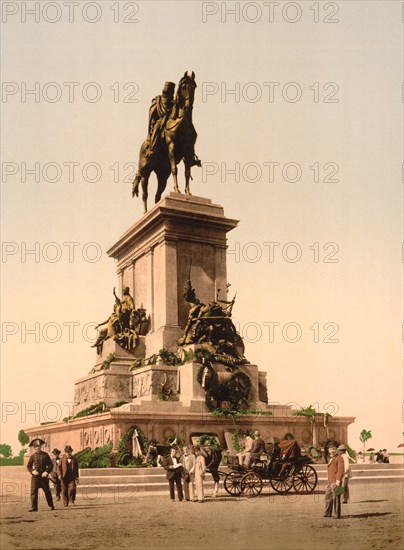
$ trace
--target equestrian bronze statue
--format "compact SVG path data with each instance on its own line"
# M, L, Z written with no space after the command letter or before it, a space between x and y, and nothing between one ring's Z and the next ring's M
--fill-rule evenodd
M157 177L158 184L155 199L156 203L160 200L171 172L174 179L174 191L180 193L177 176L177 165L183 160L185 167L185 194L190 194L189 182L191 178L191 169L193 165L201 166L201 162L196 155L194 148L197 136L192 120L192 114L196 84L195 79L195 73L186 72L178 84L175 99L173 99L175 85L171 82L166 82L161 95L153 99L149 112L148 138L142 144L139 155L139 167L132 186L132 196L138 196L140 184L142 188L142 197L144 205L144 212L147 212L148 184L150 175L154 171Z

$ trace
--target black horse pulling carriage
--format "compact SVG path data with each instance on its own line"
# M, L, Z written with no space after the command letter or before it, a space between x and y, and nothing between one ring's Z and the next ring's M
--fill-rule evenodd
M224 488L232 496L256 497L262 492L264 484L270 484L277 493L283 494L287 493L293 488L299 494L310 494L315 490L318 480L316 470L311 465L312 459L307 456L301 456L301 451L296 441L287 440L279 443L279 451L274 453L270 460L259 460L252 464L251 468L247 469L243 466L231 466L232 471L224 477Z

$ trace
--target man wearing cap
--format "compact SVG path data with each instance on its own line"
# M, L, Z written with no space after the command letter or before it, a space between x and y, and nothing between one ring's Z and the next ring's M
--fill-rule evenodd
M60 500L61 490L61 483L60 479L58 475L58 471L61 458L60 457L61 452L59 449L55 448L52 452L54 456L54 458L52 458L52 462L53 468L51 473L50 476L51 481L54 483L56 492L56 500L58 501Z
M34 452L30 457L27 466L27 468L31 475L31 507L30 512L34 512L38 511L38 492L40 488L44 491L47 503L51 510L54 510L53 499L49 487L49 475L53 468L52 461L48 453L44 452L41 448L46 442L41 439L34 439L29 445L29 447L33 447Z
M174 103L173 97L174 97L175 84L171 82L166 82L162 91L162 94L153 99L149 112L149 121L148 136L147 140L148 144L148 150L147 155L150 156L154 151L158 140L169 116L170 116Z
M337 449L343 459L344 463L344 475L342 484L344 488L343 503L348 503L349 499L349 489L348 485L351 474L351 470L350 466L349 457L346 446L342 444Z
M246 468L249 468L252 462L260 458L261 454L266 454L266 449L264 440L262 439L258 430L254 431L254 439L249 456L248 455L245 464Z
M61 480L63 502L65 507L67 507L70 501L74 506L76 495L76 484L79 483L79 472L77 460L72 456L73 450L71 446L67 445L64 450L66 454L62 456L59 466L59 476Z
M341 509L340 494L336 494L335 489L341 486L344 475L344 462L342 456L337 452L337 448L335 444L330 444L329 449L330 459L327 465L328 482L326 486L325 497L325 508L324 517L332 517L334 511L334 518L339 519L341 516Z

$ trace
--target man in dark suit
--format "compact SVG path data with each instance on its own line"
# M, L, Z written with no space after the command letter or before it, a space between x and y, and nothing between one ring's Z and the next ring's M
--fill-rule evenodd
M253 461L259 459L261 455L266 453L266 449L264 440L262 439L258 430L254 431L254 440L251 448L250 455L247 459L245 463L246 467L249 468Z
M65 507L67 507L70 501L74 506L76 495L76 484L79 483L79 472L77 460L72 456L73 450L71 446L67 445L64 450L66 454L62 456L59 466L59 477L61 481L63 502Z
M182 472L183 468L181 462L177 459L176 454L176 449L172 447L170 450L170 455L166 459L164 464L164 468L166 471L166 476L169 483L170 497L173 502L175 500L174 483L177 488L178 500L183 501L182 479Z
M52 460L53 468L51 473L50 476L51 481L54 483L56 492L56 500L58 501L60 500L61 490L61 482L58 473L60 461L61 460L60 456L61 452L59 449L55 448L52 452L53 456L55 457L50 460Z
M30 512L34 512L38 511L38 491L40 488L44 491L47 503L51 510L54 510L53 499L49 487L49 479L48 477L53 468L52 461L48 453L43 452L41 448L46 442L41 439L35 439L30 443L29 447L33 447L35 451L28 460L27 468L31 475L31 507Z

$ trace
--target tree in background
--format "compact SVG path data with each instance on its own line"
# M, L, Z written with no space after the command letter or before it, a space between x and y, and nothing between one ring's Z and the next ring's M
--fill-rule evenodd
M6 444L0 444L0 456L1 454L4 458L8 458L12 456L12 449L10 445Z
M360 434L359 437L360 440L363 444L363 454L365 455L366 450L365 449L366 443L372 436L371 431L366 431L368 430L363 429Z
M26 454L27 450L25 447L29 442L29 437L25 432L23 429L21 429L18 434L18 440L22 446L22 448L19 453L19 456L22 457Z

